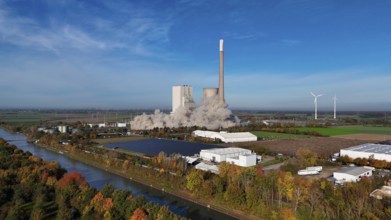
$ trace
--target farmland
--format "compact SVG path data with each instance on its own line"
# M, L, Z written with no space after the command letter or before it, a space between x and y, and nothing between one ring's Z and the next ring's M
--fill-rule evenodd
M296 151L301 148L306 148L311 150L319 154L329 155L333 153L339 152L340 149L361 144L368 142L364 140L353 140L340 138L328 137L312 137L310 138L284 139L269 140L265 141L261 141L246 143L237 143L236 146L241 147L247 148L256 151L264 151L261 149L265 148L274 153L281 153L292 156L295 155Z
M340 127L317 128L308 128L310 127L297 128L298 130L303 132L306 131L314 131L319 133L324 136L336 136L340 135L361 134L379 134L390 135L391 133L391 128L389 127L385 127L365 126L342 126Z
M258 138L263 139L269 140L270 139L288 139L303 138L310 137L306 135L291 134L281 133L272 132L254 131L250 132L258 137Z

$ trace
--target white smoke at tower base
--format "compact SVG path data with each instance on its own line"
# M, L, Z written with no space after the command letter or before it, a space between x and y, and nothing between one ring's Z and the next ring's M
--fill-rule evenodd
M183 127L193 127L191 126L205 127L208 129L213 129L226 128L234 126L239 125L239 119L233 116L232 111L228 109L228 106L218 101L218 96L215 97L207 98L203 100L200 107L194 109L190 109L182 108L176 110L174 114L168 114L160 112L160 110L155 110L154 114L147 115L145 113L139 116L136 116L133 121L130 122L131 126L131 129L138 130L149 130L157 127L160 128L168 127L172 128Z

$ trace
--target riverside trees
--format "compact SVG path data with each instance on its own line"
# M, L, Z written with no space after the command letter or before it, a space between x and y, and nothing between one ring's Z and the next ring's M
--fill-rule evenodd
M135 210L139 209L143 210L146 218L151 219L157 219L164 215L164 219L182 219L172 213L166 208L162 208L155 204L146 202L143 197L133 197L130 192L116 189L112 186L105 186L102 192L90 187L81 174L76 172L68 173L57 163L44 161L28 152L24 152L9 144L0 138L0 219L113 219L129 219L135 215Z

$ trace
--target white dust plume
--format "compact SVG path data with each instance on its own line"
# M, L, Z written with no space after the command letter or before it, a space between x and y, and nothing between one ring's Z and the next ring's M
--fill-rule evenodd
M208 129L213 129L226 128L234 126L239 125L239 119L233 116L232 111L228 109L228 106L219 102L217 97L211 97L213 98L204 99L202 102L200 107L194 109L190 109L182 108L176 110L174 114L168 114L164 113L157 109L153 114L148 115L144 113L144 114L135 117L133 121L130 122L131 126L131 129L138 130L149 130L158 127L158 128L171 127L189 127L194 126L205 127Z

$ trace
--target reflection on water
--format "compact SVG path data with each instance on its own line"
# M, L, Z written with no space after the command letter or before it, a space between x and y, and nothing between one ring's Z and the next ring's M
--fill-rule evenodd
M60 163L62 167L68 170L68 172L75 171L81 172L91 186L100 189L106 184L110 183L114 185L116 188L129 190L135 195L143 195L147 201L152 201L162 205L168 206L170 210L179 215L194 219L233 219L233 218L218 212L176 197L137 183L117 175L105 171L69 158L64 156L26 142L26 138L25 135L9 133L0 128L0 137L15 145L19 148L25 151L29 151L34 155L48 161L56 161Z
M147 139L143 140L129 141L124 142L114 143L104 145L107 147L113 148L117 147L125 149L139 152L143 153L147 155L154 155L152 156L158 155L162 150L167 154L179 153L185 156L192 156L195 154L199 154L202 149L221 148L223 146L216 145L204 144L187 142L183 141L179 141L163 139Z

